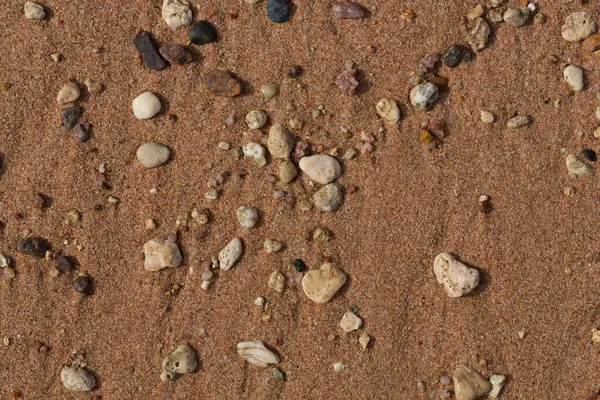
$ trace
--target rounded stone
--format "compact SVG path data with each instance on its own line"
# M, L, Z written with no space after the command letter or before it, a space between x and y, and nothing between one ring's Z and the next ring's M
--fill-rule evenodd
M24 14L27 19L32 20L42 20L47 16L42 5L32 2L26 2L24 5Z
M79 276L74 280L73 285L75 290L79 293L83 295L88 295L92 293L93 286L91 278L87 276Z
M517 129L528 125L531 123L531 119L529 116L525 115L517 115L509 120L507 123L507 128L513 129Z
M504 12L503 19L507 24L516 27L520 27L526 24L530 18L531 12L526 6L521 8L509 8Z
M147 168L154 168L164 164L169 160L170 156L170 152L169 147L161 143L157 142L150 142L142 145L137 149L136 154L137 159L141 165Z
M289 183L294 180L297 175L297 169L295 165L291 161L287 160L283 160L279 165L279 169L278 173L279 179L282 183Z
M190 24L192 20L192 11L189 5L186 0L164 0L162 8L162 17L165 21L168 26L175 30L183 26Z
M270 254L275 253L281 251L284 245L282 242L274 239L270 239L266 238L264 242L263 247L266 252Z
M76 366L66 366L62 368L60 375L61 382L66 389L74 391L80 391L87 392L93 390L96 384L95 378L91 372L84 368Z
M160 377L162 381L174 380L177 376L193 372L197 367L198 363L195 351L187 344L183 344L178 346L170 355L163 360L162 365L162 369Z
M463 60L466 56L466 51L464 47L458 44L454 44L444 51L441 57L441 61L444 66L448 67L453 68L459 65Z
M590 149L586 149L582 151L582 156L588 160L592 162L595 162L597 159L597 155L595 151Z
M318 154L311 156L307 156L300 159L299 164L300 169L309 176L311 180L321 184L326 185L336 180L341 174L341 167L338 161L334 157L324 154Z
M141 120L145 119L149 119L155 116L162 109L161 103L158 97L151 92L147 91L134 98L132 102L132 109L134 114L136 118Z
M244 157L253 159L257 165L261 167L266 165L267 161L266 159L265 150L263 146L254 142L250 142L245 145L242 148L243 153Z
M487 124L489 124L493 123L495 119L494 115L490 112L485 110L480 110L480 117L481 121Z
M340 19L358 19L365 18L366 14L362 7L359 4L351 2L345 1L333 5L333 14L335 18Z
M570 42L575 42L583 40L595 33L597 28L596 24L591 15L585 12L575 12L566 17L565 23L562 27L562 38Z
M242 206L238 208L236 213L237 219L240 224L241 225L246 228L253 228L257 223L259 219L259 214L256 208L249 206Z
M36 237L31 237L21 240L17 245L17 252L27 255L32 256L39 258L44 258L49 247L47 243L44 239Z
M65 104L77 101L80 96L80 90L78 85L74 82L68 82L60 89L57 95L56 99L58 104Z
M270 20L275 23L284 23L289 21L290 15L290 5L284 0L267 0L267 15Z
M262 110L251 110L245 117L247 125L250 129L259 129L266 125L268 118L267 113Z
M579 67L575 65L568 65L563 72L563 76L565 80L571 89L576 92L581 92L584 88L584 74L583 70Z
M339 208L343 201L343 193L341 185L334 183L330 183L319 190L313 194L313 202L315 206L319 211L327 213L335 211Z
M437 100L439 91L437 86L433 83L427 82L416 86L411 90L410 95L410 100L412 105L416 108L420 110L427 110L432 107L436 100Z
M390 125L394 125L398 123L400 119L401 115L400 109L394 100L388 99L381 99L376 105L376 112L386 123Z
M242 254L243 250L243 241L239 238L234 238L220 251L218 256L219 264L221 270L227 271L233 267L233 266L238 260Z
M189 38L191 42L197 45L205 45L216 41L218 36L216 29L211 23L205 20L201 20L196 22L189 32Z
M279 93L279 87L277 84L271 83L267 83L269 84L263 84L260 89L261 93L263 96L264 101L267 102L270 100Z
M438 283L442 284L448 296L453 298L460 297L470 292L478 286L479 282L479 271L473 268L470 268L456 259L451 253L439 253L434 260L434 272Z
M294 147L294 139L292 135L284 128L282 124L275 124L270 127L267 143L267 146L270 153L273 158L288 159L290 158L290 155Z

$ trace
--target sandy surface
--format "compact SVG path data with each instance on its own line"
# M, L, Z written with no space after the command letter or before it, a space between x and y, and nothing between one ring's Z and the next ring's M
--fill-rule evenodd
M451 88L428 114L414 110L408 101L409 76L425 53L466 41L465 15L476 2L362 0L373 15L364 21L339 21L331 19L331 1L297 1L292 21L277 26L267 19L264 2L252 7L240 1L192 2L197 15L216 24L220 42L199 48L201 62L158 72L145 69L131 42L140 29L150 31L161 43L187 43L187 28L174 32L160 18L160 1L44 1L53 18L37 23L23 18L21 1L9 0L2 7L0 30L0 80L13 86L0 94L0 149L4 166L0 181L0 218L5 226L0 237L0 251L15 259L16 279L0 278L0 336L10 338L10 346L0 345L0 398L19 390L24 399L324 399L426 399L439 394L438 378L450 374L459 363L469 363L488 376L494 373L509 377L501 399L582 399L599 385L598 349L591 345L591 332L598 322L598 265L594 264L599 218L596 176L576 181L567 176L563 153L598 147L593 137L598 58L561 39L560 29L566 15L582 8L577 1L541 2L549 22L519 29L495 24L491 44L472 61L452 70L440 68ZM315 190L303 176L288 186L264 181L265 171L277 171L275 162L263 169L216 147L221 140L240 145L261 134L247 134L243 115L263 104L256 90L265 82L279 82L282 93L264 107L274 123L296 116L306 123L297 137L344 152L364 131L377 134L376 152L345 163L340 183L359 187L336 213L302 212L297 204L308 201ZM279 267L291 275L289 262L301 257L311 269L319 267L324 257L332 257L349 276L349 283L328 305L315 305L293 284L281 296L266 287L269 274ZM144 271L142 245L153 237L164 237L173 231L175 219L197 206L210 208L213 218L208 237L198 240L196 226L180 234L185 266L155 273ZM26 229L49 240L55 250L74 256L95 281L95 294L84 298L72 288L73 273L50 277L54 264L18 254L14 249ZM84 118L93 125L93 139L81 146L61 126L55 94L70 78L81 83L88 77L106 84L104 94L83 96ZM482 270L483 283L475 293L460 299L449 299L432 274L433 258L443 250ZM201 290L200 263L218 251L236 234L247 243L243 261L228 273L220 273L208 291ZM288 382L276 381L271 370L249 366L235 353L236 342L257 337L279 352ZM161 360L182 341L197 349L202 367L176 382L162 383L159 378ZM58 372L80 350L100 383L91 395L74 394L62 388ZM246 94L234 99L216 98L205 90L205 77L214 69L229 69L245 81ZM160 140L174 149L173 161L162 167L147 171L134 160L136 147L148 140ZM588 89L573 96L562 80L560 66L546 61L550 53L565 61L569 57L587 70ZM147 89L159 93L169 110L147 122L134 119L130 100ZM425 115L445 120L448 134L441 149L429 152L418 140L419 125ZM374 104L384 96L401 102L404 116L400 126L380 132ZM337 323L350 306L356 306L374 345L364 352L356 342L360 332L344 334ZM348 60L353 60L363 75L357 97L343 96L333 82ZM262 223L250 232L239 227L234 210L246 203L262 210ZM224 170L232 173L219 200L210 202L204 198L210 176ZM504 127L511 111L533 115L533 126L511 132ZM307 240L316 226L329 226L336 238L326 246ZM280 239L287 243L286 251L270 256L261 249L265 236ZM110 191L96 189L92 172L105 162ZM271 192L282 188L293 195L297 205L284 211ZM31 195L39 192L54 199L44 212L32 208ZM62 222L71 209L81 210L83 225L67 229ZM477 198L489 194L494 208L489 215L479 214ZM478 121L481 107L494 112L498 122L487 126ZM301 65L305 72L297 82L285 76L288 64ZM327 116L314 121L309 114L318 104L324 104ZM155 232L144 231L144 219L152 217L160 224ZM402 10L413 10L417 17L412 25L400 17ZM267 298L268 307L262 310L251 303L259 295ZM355 137L347 140L339 129L343 125L352 127ZM342 374L333 373L332 364L339 361L348 366ZM51 347L47 355L37 351L37 340ZM174 284L184 285L176 296L165 295ZM108 194L122 199L116 208L107 203ZM65 60L55 65L49 54L63 53ZM564 186L575 188L575 197L563 196ZM250 172L243 180L234 173L239 167ZM236 123L229 127L223 122L233 112ZM523 327L528 335L521 341L516 333ZM582 6L598 18L594 5ZM419 392L418 382L423 380L427 394Z

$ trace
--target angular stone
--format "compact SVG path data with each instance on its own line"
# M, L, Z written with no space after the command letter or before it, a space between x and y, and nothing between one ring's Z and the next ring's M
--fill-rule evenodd
M343 316L340 322L340 325L344 331L344 332L348 333L358 329L362 326L362 321L355 313L351 311L347 311Z
M174 64L179 64L181 65L193 62L193 55L187 50L185 46L178 44L168 44L160 47L159 52L169 63Z
M168 65L168 64L158 51L153 39L149 33L145 31L140 31L133 41L136 48L142 57L144 65L148 68L158 71L165 69Z
M68 107L61 110L61 117L63 126L68 130L72 129L77 123L84 109L79 105L72 107Z
M180 375L191 373L197 368L198 363L195 351L188 344L182 344L177 347L170 355L163 360L162 365L162 371L160 377L162 381L174 380Z
M456 260L454 256L448 253L439 253L434 260L434 272L438 283L443 284L445 290L449 297L460 297L470 292L478 286L479 282L479 271L473 268L470 268L464 264Z
M569 42L575 42L583 40L595 33L597 28L596 24L591 15L585 12L575 12L566 17L565 22L562 28L562 37Z
M153 239L145 243L143 250L145 257L144 267L147 271L154 272L168 267L173 268L177 267L181 264L182 256L176 243L170 240Z
M325 263L320 269L307 272L302 279L302 285L304 293L313 301L317 303L323 304L328 302L346 282L346 275L332 263Z
M490 33L490 28L486 21L480 17L475 20L475 25L468 35L467 40L473 51L477 52L483 50L487 45Z
M212 93L219 96L228 97L235 97L241 93L241 86L240 82L227 71L215 71L208 76L207 81L207 89Z
M593 52L599 50L600 48L600 33L597 33L590 36L583 41L582 45L582 49L585 51Z
M340 19L358 19L365 18L366 14L362 6L356 3L350 2L341 2L333 5L333 14L335 18Z
M454 388L456 400L475 400L487 394L492 388L492 386L488 380L483 377L480 373L468 366L464 365L460 365L455 370L453 374Z
M571 177L578 178L584 177L592 172L592 168L586 163L576 156L572 154L567 156L566 161L566 165L568 172Z

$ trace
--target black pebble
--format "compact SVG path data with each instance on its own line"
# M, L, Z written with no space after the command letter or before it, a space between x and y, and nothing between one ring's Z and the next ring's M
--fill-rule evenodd
M189 38L191 42L197 45L204 45L213 42L217 41L217 32L214 26L209 22L205 20L200 20L190 29L189 34Z
M295 268L297 272L304 272L306 269L306 265L303 260L299 259L295 259L292 263Z
M272 22L277 23L283 23L289 21L290 15L290 5L284 0L268 0L267 7L267 13L268 17Z
M463 46L456 44L451 46L443 52L441 59L442 64L448 67L453 68L459 65L465 58L468 53Z
M61 110L61 114L62 122L64 127L69 130L73 128L77 123L83 111L82 107L79 105L72 107L68 107Z
M162 70L168 67L168 64L163 57L162 57L157 49L153 39L149 33L145 31L140 31L133 41L136 48L142 57L145 67L158 71Z
M73 270L74 268L74 263L68 258L64 256L60 256L57 261L58 265L57 264L57 269L61 272L68 272Z
M48 244L44 239L36 237L32 237L20 241L17 246L17 252L28 255L40 258L44 258L47 250L48 250Z
M78 292L84 295L89 295L92 291L92 281L90 277L86 276L80 276L74 280L74 289Z
M594 162L597 160L597 156L596 152L590 149L584 149L582 153L583 157L592 162Z
M298 78L301 75L302 71L300 67L298 66L292 66L288 68L288 70L287 74L289 78L294 79Z

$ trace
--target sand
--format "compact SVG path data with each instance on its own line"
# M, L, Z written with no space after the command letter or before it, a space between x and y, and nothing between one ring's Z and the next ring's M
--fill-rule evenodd
M43 1L52 18L39 23L24 19L21 0L4 2L0 27L0 81L12 84L9 90L0 92L0 151L3 163L0 187L1 252L15 258L16 279L0 279L0 335L11 343L0 347L0 398L18 390L25 399L427 399L439 390L439 377L450 374L459 363L469 363L485 375L502 374L509 378L500 399L584 399L600 382L597 347L590 345L592 329L598 326L597 226L600 222L595 175L578 181L568 177L564 163L567 154L598 146L592 135L598 82L597 56L561 39L560 30L566 14L583 9L599 17L593 4L581 6L577 1L541 2L548 23L518 28L495 24L488 48L454 70L442 68L439 73L449 79L449 89L428 113L413 110L408 100L409 79L424 54L467 41L465 16L477 3L456 0L404 1L363 0L373 16L363 21L332 21L331 2L296 1L292 21L277 26L267 19L265 2L251 6L241 1L193 2L196 19L207 18L218 28L219 42L198 49L201 62L158 72L146 69L131 42L140 29L149 31L162 43L187 43L186 28L173 32L160 17L160 1ZM217 147L219 140L241 145L262 135L246 133L244 115L253 108L265 108L272 123L298 116L306 125L296 136L327 148L353 146L363 131L377 135L375 152L345 163L340 184L359 187L336 213L324 214L299 210L316 189L301 177L288 186L264 181L265 170L276 173L276 162L262 169ZM349 282L331 302L320 306L307 299L298 285L290 285L282 296L267 288L268 275L279 268L291 277L289 263L301 257L312 270L330 257L348 274ZM141 248L147 240L173 233L175 220L196 206L210 208L213 220L206 238L197 238L195 225L179 236L185 266L153 273L144 270ZM92 140L81 146L60 125L60 109L55 102L56 92L70 79L82 84L87 77L103 83L107 89L100 95L83 94L84 119L93 124ZM77 258L80 270L93 276L96 291L84 298L71 287L75 274L49 275L56 264L17 254L15 248L25 229L52 242L53 249ZM473 293L457 300L447 297L433 275L433 258L444 250L482 271L482 285ZM208 291L201 290L200 262L214 255L236 234L247 243L243 260L231 270L219 274ZM234 350L238 341L259 338L280 353L287 382L276 381L271 370L246 365ZM97 375L99 386L89 397L64 390L58 376L74 351L84 352L88 367ZM202 366L195 372L167 385L159 380L161 360L183 342L196 348ZM245 94L235 99L217 98L206 91L205 77L216 69L229 69L245 81ZM154 139L170 145L174 155L169 165L146 171L134 158L138 145ZM573 96L562 80L560 65L547 62L549 53L582 66L587 72L587 89ZM146 89L159 94L167 110L153 120L135 120L130 101ZM447 135L441 148L428 152L418 140L419 126L424 116L445 120ZM404 114L400 125L381 132L374 105L383 97L397 99ZM348 60L354 61L362 76L356 97L342 95L334 82ZM239 226L234 211L241 205L253 205L262 211L262 222L250 232ZM206 201L207 181L215 173L231 171L219 201ZM344 335L338 321L351 306L364 321L362 330ZM511 132L504 126L513 111L533 116L532 126ZM280 95L262 107L258 87L267 82L280 83ZM334 232L334 241L324 245L309 241L312 229L325 225ZM285 241L287 250L270 256L261 247L266 236ZM104 162L111 191L96 189L92 173ZM83 214L82 226L70 229L62 223L67 213L75 208ZM292 194L297 204L289 211L271 193L280 188ZM31 197L38 192L54 199L44 212L33 209ZM478 211L478 197L489 194L494 210L485 216ZM364 352L356 341L363 330L374 337L372 347ZM494 113L498 122L488 126L478 120L481 107ZM298 80L287 79L286 70L293 63L305 71ZM160 226L152 233L144 230L145 218L155 218ZM323 103L327 115L314 121L310 111ZM413 24L400 18L404 9L417 13ZM258 295L268 299L265 309L252 304ZM339 127L350 126L355 138L346 139ZM165 294L175 283L183 286L175 296ZM116 207L106 203L109 194L122 200ZM49 56L57 51L65 58L56 65ZM347 365L343 373L333 372L335 361ZM563 196L564 186L574 187L574 197ZM38 341L50 346L47 354L38 352ZM243 180L235 172L241 167L249 172ZM233 113L234 125L224 122Z

